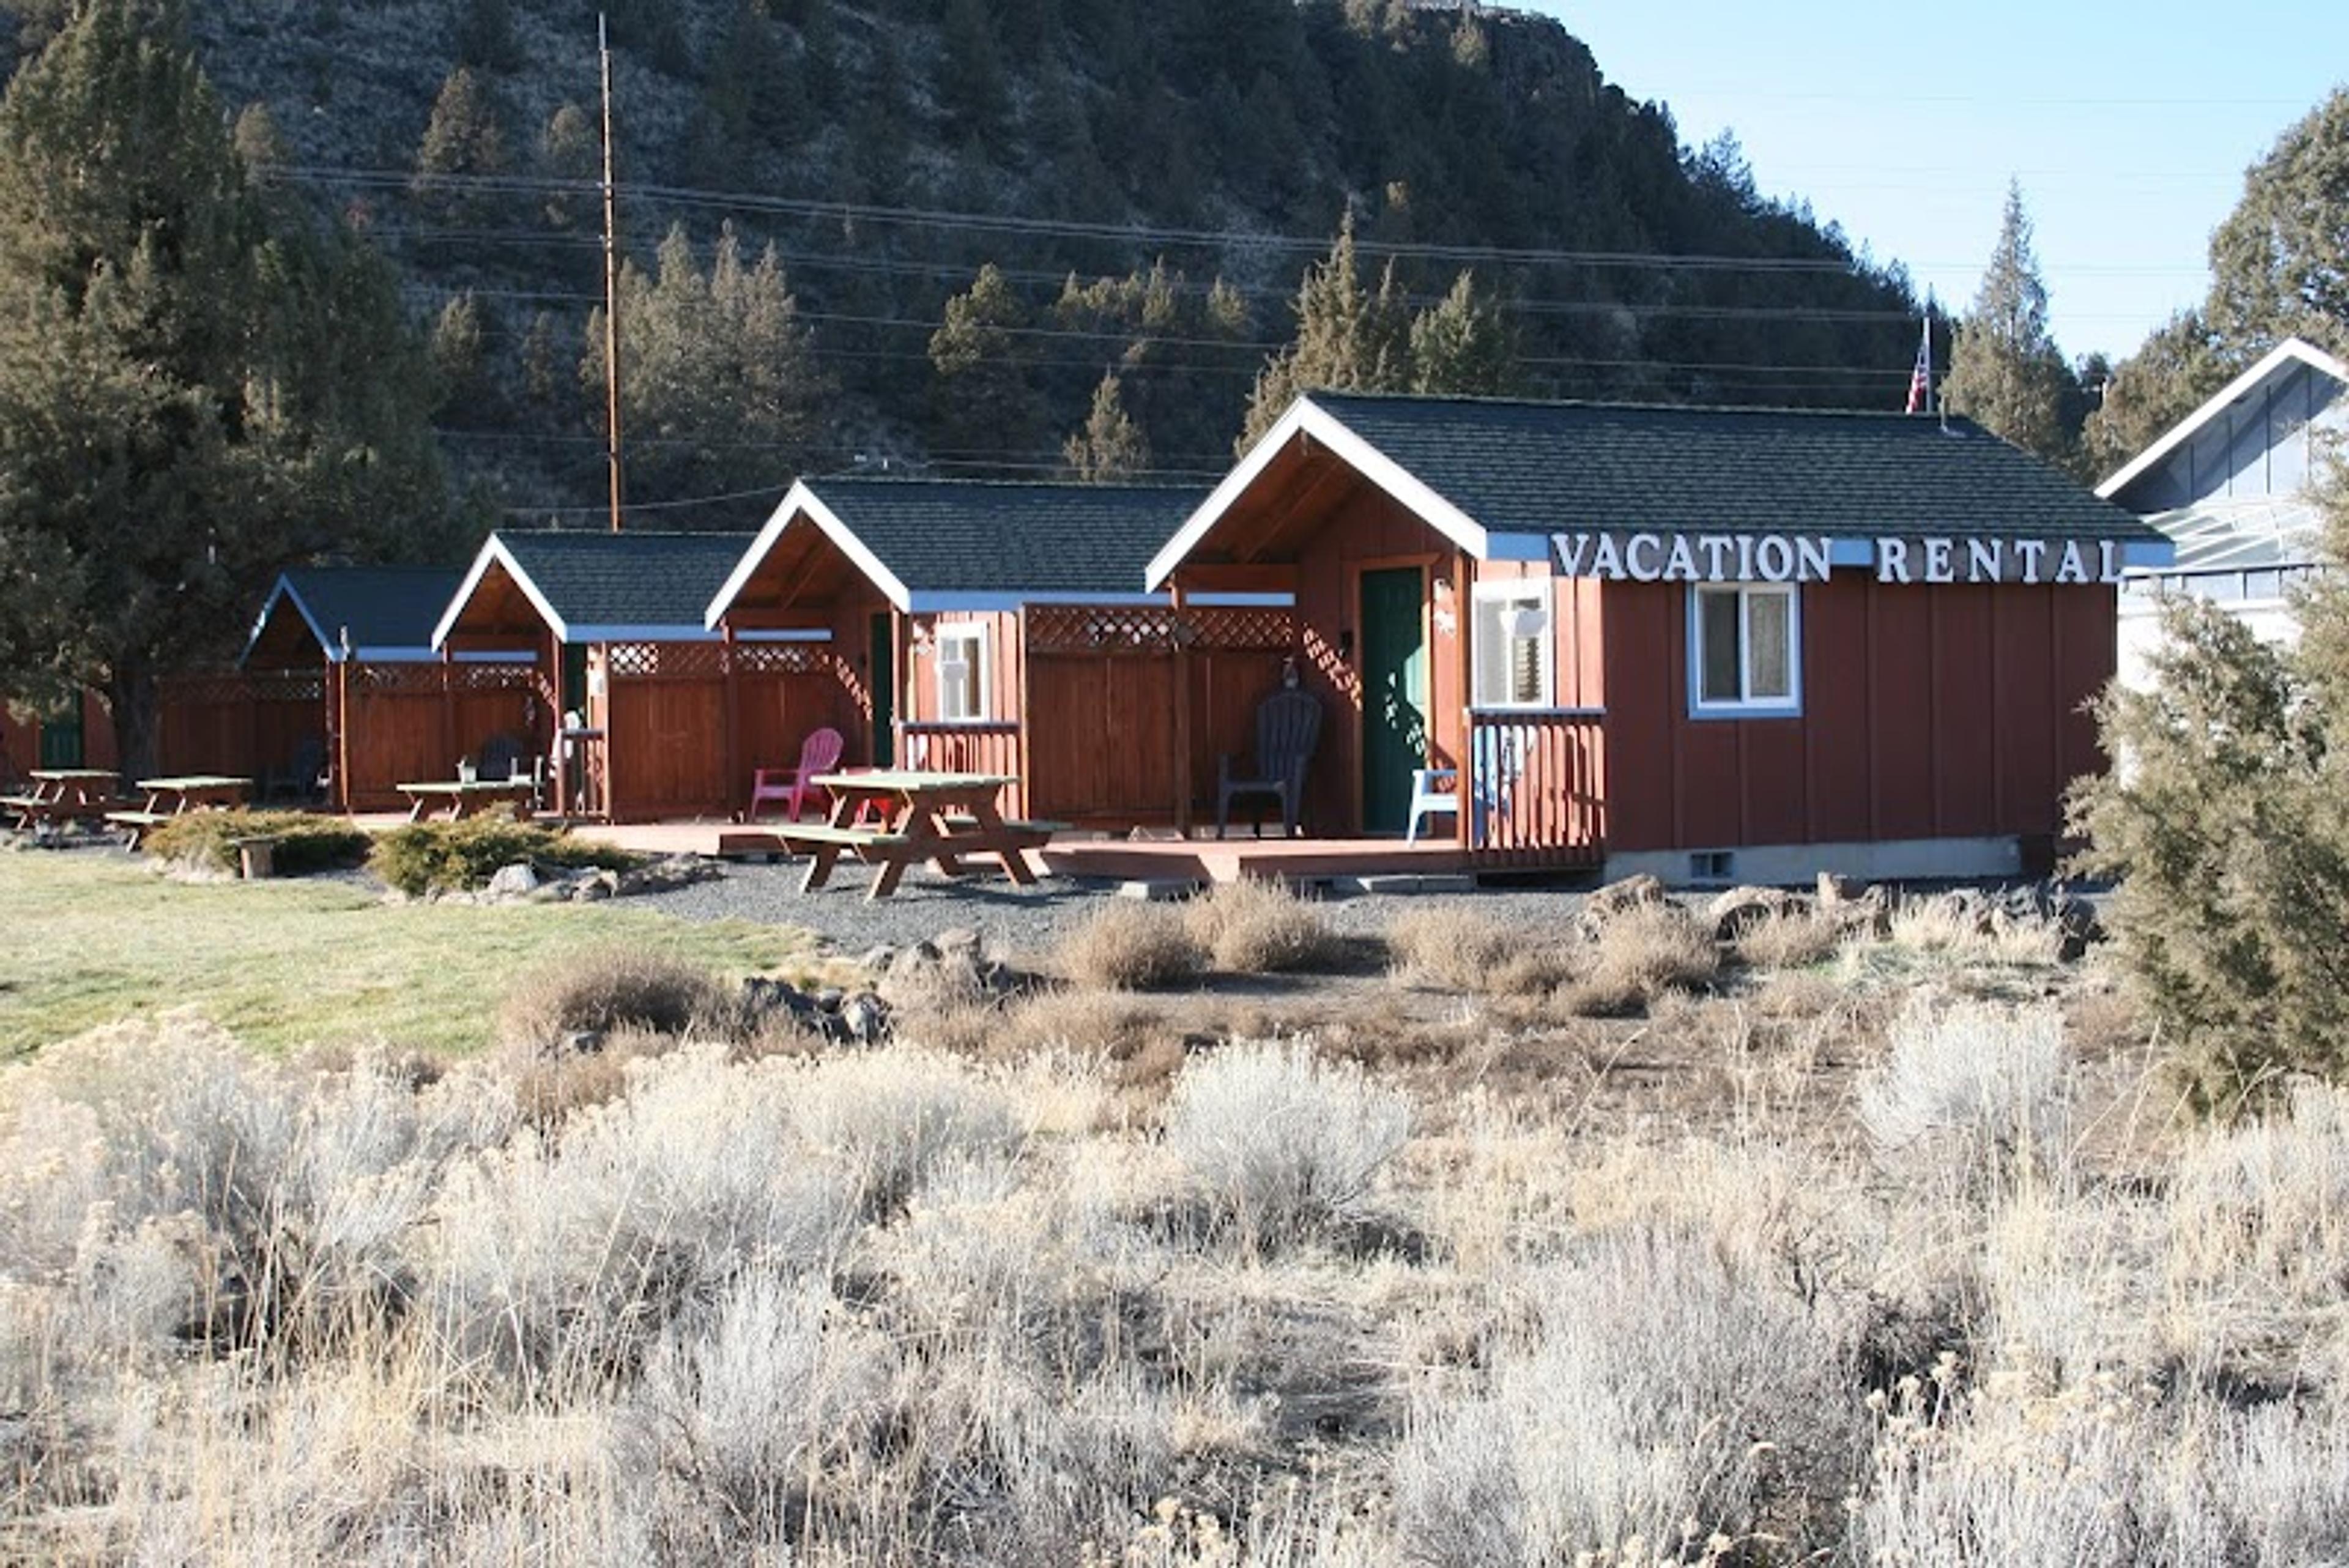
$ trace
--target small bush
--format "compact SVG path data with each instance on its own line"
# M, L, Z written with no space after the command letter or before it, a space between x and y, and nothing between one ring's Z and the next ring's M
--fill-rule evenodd
M1392 922L1386 940L1399 973L1459 992L1525 996L1543 995L1570 977L1576 955L1569 946L1533 938L1460 904L1447 903L1407 912Z
M1061 940L1057 954L1060 971L1075 983L1113 990L1145 990L1175 985L1198 975L1205 955L1185 929L1183 916L1166 906L1121 899L1106 904Z
M1164 1117L1165 1140L1215 1211L1258 1245L1291 1241L1358 1213L1379 1170L1402 1147L1412 1127L1409 1104L1402 1096L1371 1083L1357 1064L1320 1062L1306 1044L1237 1043L1187 1064L1178 1077Z
M2060 1014L2052 1009L2014 1010L1984 1003L1951 1004L1944 998L1920 993L1892 1024L1890 1055L1860 1083L1861 1118L1885 1156L1925 1173L1970 1187L1994 1186L2064 1153L2068 1106L2069 1063Z
M639 863L640 857L609 846L593 843L507 816L487 814L460 821L409 824L378 838L368 862L388 885L414 898L433 890L454 891L479 888L506 865L524 863L574 869L587 867L626 869Z
M1710 930L1696 917L1672 905L1643 907L1612 918L1599 929L1581 975L1568 985L1560 998L1568 1012L1589 1016L1636 1014L1664 992L1692 990L1709 983L1718 971L1721 952Z
M1843 940L1843 929L1836 919L1820 914L1779 912L1773 914L1747 928L1735 943L1736 955L1744 962L1756 968L1779 971L1804 969L1821 962L1837 953Z
M1215 970L1232 973L1264 973L1307 970L1328 962L1337 950L1337 940L1322 915L1309 902L1276 882L1245 879L1216 886L1207 898L1193 901L1185 911L1185 924L1193 940L1206 952Z
M576 1032L605 1033L630 1030L673 1037L693 1033L731 1036L740 1026L739 997L711 972L681 960L624 947L606 947L574 954L524 978L510 992L500 1013L499 1036L509 1044L541 1049L557 1044Z
M356 867L367 861L373 842L367 833L343 818L302 812L235 810L188 812L155 827L145 839L146 851L155 857L233 873L239 869L239 854L232 841L251 837L274 837L274 866L276 875L296 877Z

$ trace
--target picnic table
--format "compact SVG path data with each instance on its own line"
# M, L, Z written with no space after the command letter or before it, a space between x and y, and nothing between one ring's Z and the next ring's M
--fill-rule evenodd
M947 876L962 875L965 857L991 857L1017 886L1033 886L1037 878L1023 852L1050 840L1053 824L1004 820L996 804L1000 792L1018 782L1009 776L895 769L862 769L818 774L811 782L825 789L833 803L829 818L822 826L784 826L776 834L791 850L811 856L802 891L823 888L843 854L881 867L866 895L874 900L894 894L909 865L927 860ZM863 820L877 813L878 823Z
M529 803L538 785L529 777L497 780L418 781L399 784L395 786L410 800L409 821L422 821L429 810L450 821L460 820L501 803Z
M82 769L36 769L28 774L32 788L23 794L0 797L0 811L14 816L19 827L31 830L49 822L102 818L117 803L115 796L119 775L111 770Z
M146 796L143 808L105 812L104 820L124 829L129 845L135 848L146 831L188 811L230 808L242 805L252 788L252 779L229 775L192 774L137 780L136 787Z

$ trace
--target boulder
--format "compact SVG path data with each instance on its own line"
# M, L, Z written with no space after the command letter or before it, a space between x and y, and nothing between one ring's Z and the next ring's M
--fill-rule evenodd
M957 927L939 931L930 940L930 945L942 954L976 953L981 950L981 936L977 929L967 927Z
M1754 926L1773 918L1806 916L1811 910L1810 899L1781 888L1746 886L1728 889L1715 898L1707 907L1705 919L1712 923L1717 940L1734 941Z
M836 1015L842 1038L857 1044L876 1044L886 1039L890 1025L889 1008L880 997L870 992L861 992L846 998Z
M540 879L534 867L527 862L517 862L502 867L494 873L481 891L492 900L526 898L540 887Z
M885 942L869 948L855 961L858 966L871 972L883 973L889 971L896 956L896 950Z
M1643 873L1605 885L1585 898L1581 911L1587 922L1598 923L1637 909L1660 906L1666 901L1666 890L1661 879L1652 875Z

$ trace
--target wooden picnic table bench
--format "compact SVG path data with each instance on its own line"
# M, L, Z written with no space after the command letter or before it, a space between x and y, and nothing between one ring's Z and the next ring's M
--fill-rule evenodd
M819 827L782 826L776 834L789 848L811 857L802 891L823 888L843 853L880 867L866 896L874 900L893 895L909 865L927 860L949 876L962 875L964 857L993 857L1017 886L1033 886L1037 878L1023 852L1050 840L1053 825L1005 822L996 799L1018 780L1005 775L936 773L916 770L873 769L816 775L811 782L824 788L833 802L830 819ZM876 806L883 819L878 826L857 826L859 816Z
M400 783L395 786L410 800L409 821L422 821L429 809L450 821L460 820L502 803L526 804L533 798L538 784L528 776L497 780L443 780Z
M39 769L29 774L30 790L0 797L0 812L14 816L18 827L29 830L55 821L99 820L110 809L122 804L115 797L119 775L110 770L81 769Z
M146 795L142 808L109 810L103 819L125 830L128 846L137 848L148 831L174 817L196 810L228 809L243 804L253 784L249 778L230 775L195 774L140 779L135 786Z

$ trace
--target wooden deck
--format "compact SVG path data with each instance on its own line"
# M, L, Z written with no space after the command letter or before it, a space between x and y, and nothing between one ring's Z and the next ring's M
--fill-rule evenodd
M1462 875L1478 869L1469 854L1450 838L1410 844L1396 838L1242 838L1150 840L1061 838L1039 851L1048 869L1057 875L1121 880L1225 882L1245 879L1299 880L1337 877Z

